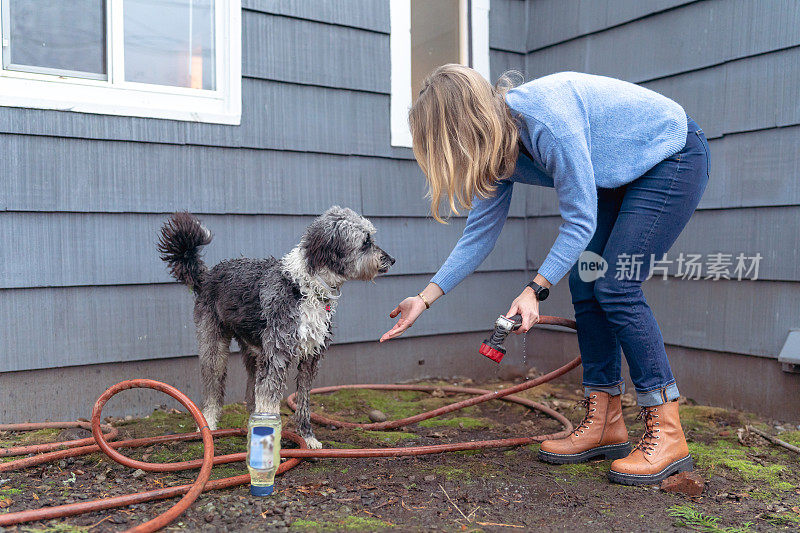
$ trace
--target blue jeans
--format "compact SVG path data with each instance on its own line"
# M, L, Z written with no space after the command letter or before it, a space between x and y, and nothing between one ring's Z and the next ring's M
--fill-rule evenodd
M583 364L583 384L587 395L592 391L604 391L614 395L624 393L624 382L621 377L621 349L625 354L640 406L651 406L678 399L679 393L669 363L660 329L642 291L642 283L650 273L651 255L658 261L668 251L695 211L708 181L709 155L706 136L693 120L688 119L689 126L686 145L683 150L657 164L642 176L618 189L598 189L598 213L597 228L586 250L602 256L608 266L605 275L593 281L582 281L579 272L580 261L570 270L569 283L577 326L577 333ZM686 299L676 296L676 306ZM638 271L631 266L641 261Z

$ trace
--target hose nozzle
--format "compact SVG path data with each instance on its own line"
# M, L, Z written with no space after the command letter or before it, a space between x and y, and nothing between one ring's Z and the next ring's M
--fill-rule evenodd
M490 337L483 341L479 350L479 353L498 363L500 363L506 353L506 349L502 345L509 333L519 328L522 323L522 316L518 314L511 317L507 317L503 315L499 316L495 323L495 327L493 332Z

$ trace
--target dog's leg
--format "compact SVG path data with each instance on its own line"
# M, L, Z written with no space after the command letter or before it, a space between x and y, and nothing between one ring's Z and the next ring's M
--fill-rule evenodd
M211 430L217 429L217 424L224 400L225 383L227 372L227 364L230 353L230 347L231 337L224 335L221 331L218 323L212 315L204 315L197 322L197 330L204 401L203 414Z
M255 382L256 376L257 354L253 349L245 348L247 349L243 349L243 361L248 375L247 380L246 388L245 403L250 414L254 413L255 405Z
M292 358L291 353L274 349L274 344L270 347L268 343L263 343L263 352L256 365L255 388L255 411L259 413L280 413L280 406L287 377L289 364Z
M315 438L310 420L310 402L309 393L313 381L317 373L319 360L321 359L321 354L317 354L301 359L298 365L297 386L297 409L294 415L299 434L305 441L308 447L314 449L322 448L322 444Z

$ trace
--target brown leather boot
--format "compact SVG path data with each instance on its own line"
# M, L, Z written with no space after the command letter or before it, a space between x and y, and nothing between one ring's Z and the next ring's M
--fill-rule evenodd
M601 391L594 391L582 401L586 411L585 417L570 435L563 439L543 441L538 456L540 460L555 464L575 463L584 462L597 457L603 456L608 459L615 459L626 456L630 453L631 447L628 441L628 434L623 420L620 395L613 396Z
M673 401L660 405L642 408L639 417L645 420L645 431L640 441L629 456L617 460L612 463L608 476L611 481L628 485L638 485L655 484L673 474L683 471L692 471L693 461L688 449L679 418L678 401Z

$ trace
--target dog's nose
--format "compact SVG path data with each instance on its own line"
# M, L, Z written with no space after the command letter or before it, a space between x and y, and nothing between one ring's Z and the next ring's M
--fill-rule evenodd
M387 255L390 265L394 265L396 261L393 257L387 254Z

